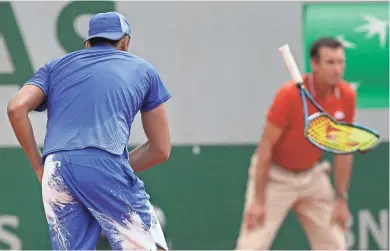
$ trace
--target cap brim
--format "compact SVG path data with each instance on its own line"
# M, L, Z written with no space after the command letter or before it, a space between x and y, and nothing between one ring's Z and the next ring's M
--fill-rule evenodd
M93 38L100 37L100 38L104 38L115 41L119 40L127 33L115 32L107 32L105 33L99 33L88 37L84 42L85 42Z

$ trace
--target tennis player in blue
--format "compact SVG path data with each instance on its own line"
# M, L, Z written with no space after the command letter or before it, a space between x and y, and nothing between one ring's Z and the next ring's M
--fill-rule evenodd
M168 159L171 146L165 103L171 96L155 69L151 64L141 58L127 52L131 35L129 23L122 15L116 12L94 14L89 23L89 35L85 42L85 49L79 50L48 62L35 73L8 103L8 115L15 134L42 183L42 193L45 212L49 227L53 250L94 250L100 234L103 230L113 249L141 249L146 250L167 249L166 241L143 184L135 173L161 163ZM28 114L32 111L47 111L48 118L44 148L42 155L37 146ZM139 111L148 141L130 152L127 147L134 118Z

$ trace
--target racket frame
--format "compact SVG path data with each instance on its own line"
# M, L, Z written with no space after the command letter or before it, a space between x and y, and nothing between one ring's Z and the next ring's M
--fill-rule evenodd
M350 154L355 152L359 152L364 153L371 150L378 145L380 136L378 133L371 129L358 124L352 123L342 122L338 121L328 114L324 110L313 98L301 82L296 84L297 88L299 89L304 111L304 124L305 122L304 130L304 134L305 138L309 140L315 146L326 152L332 153L340 155L345 155ZM347 126L353 128L355 128L366 131L374 135L379 139L376 144L368 150L363 151L359 149L352 151L342 151L332 150L324 147L319 144L313 140L308 136L308 130L309 122L321 116L325 116L331 120L334 123L338 125ZM308 115L308 107L306 97L310 102L319 112L313 113L312 115Z
M324 110L313 98L310 94L305 87L303 83L303 79L298 67L292 55L288 44L284 44L286 45L280 47L279 50L290 73L294 82L295 82L300 94L302 101L304 112L304 137L309 140L310 143L324 151L327 152L340 155L344 155L353 153L358 152L364 153L372 150L379 144L380 140L380 135L375 131L367 127L354 123L340 122L336 120L331 116L327 113ZM329 118L332 122L338 125L348 126L351 127L366 131L374 135L378 139L375 145L366 150L363 151L359 149L352 151L347 152L343 151L332 150L324 147L320 145L309 137L308 136L308 130L309 122L320 116L325 116ZM319 112L313 114L309 116L308 113L308 108L306 98L312 103Z

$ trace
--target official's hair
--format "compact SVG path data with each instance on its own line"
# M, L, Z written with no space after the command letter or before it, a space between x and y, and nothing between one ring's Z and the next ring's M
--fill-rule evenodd
M319 59L319 52L321 48L325 47L333 49L342 48L344 48L342 43L336 39L331 37L323 37L313 42L310 49L310 58L313 59Z

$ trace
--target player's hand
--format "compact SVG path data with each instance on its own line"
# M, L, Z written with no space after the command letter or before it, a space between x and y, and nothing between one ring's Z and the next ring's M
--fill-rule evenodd
M253 229L256 225L262 224L265 218L265 206L263 202L253 201L246 210L244 214L244 221L245 227L249 230Z
M350 213L347 202L345 200L339 199L337 201L336 199L336 204L334 209L333 214L331 219L333 224L339 224L341 228L345 231L347 231L349 219L350 219Z
M44 170L43 166L35 170L36 174L38 178L39 183L41 184L42 182L43 174L43 170Z

